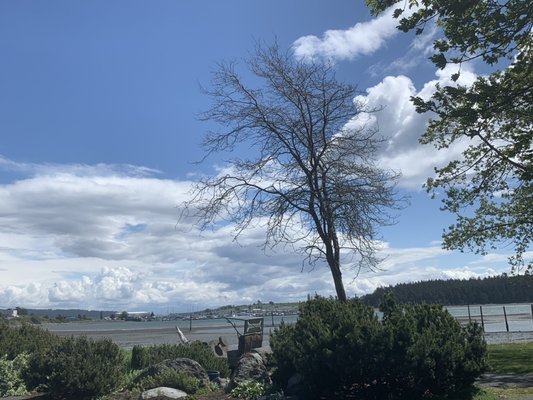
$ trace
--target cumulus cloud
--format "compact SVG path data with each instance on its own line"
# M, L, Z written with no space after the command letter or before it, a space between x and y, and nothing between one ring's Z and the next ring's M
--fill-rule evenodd
M423 33L414 37L401 57L385 65L375 64L368 70L374 76L392 73L396 75L385 76L378 84L366 89L366 94L357 97L354 102L364 105L370 110L382 109L378 112L360 114L349 123L357 128L378 127L381 135L387 139L387 146L383 147L379 160L379 165L402 173L401 186L410 190L420 189L427 178L433 175L435 167L442 166L451 160L459 158L467 144L459 143L443 151L438 151L430 145L423 146L418 143L426 128L431 114L418 114L410 98L415 95L427 100L434 94L436 85L470 85L476 77L471 64L463 65L458 83L451 80L451 76L459 69L454 65L448 65L445 69L435 71L436 78L424 83L417 89L412 79L404 74L423 63L431 64L427 58L433 51L433 41L440 32L435 22L429 22L425 27ZM327 30L321 39L312 35L301 37L292 44L296 58L313 59L319 58L333 61L352 60L362 55L370 55L382 48L399 32L397 28L398 21L392 15L396 7L392 6L376 18L357 24L346 30ZM414 7L405 11L404 16L408 16L415 11Z
M259 222L243 233L238 242L232 240L232 227L228 225L209 231L201 232L189 225L176 227L179 211L176 207L186 196L191 182L169 180L112 167L101 166L97 169L63 165L52 169L35 167L28 176L0 186L0 307L81 308L124 310L166 310L168 305L177 310L261 301L301 301L309 294L334 295L335 291L329 269L323 264L311 269L302 264L302 256L289 247L280 247L265 252L261 249L265 238L264 228ZM443 272L434 266L438 257L447 257L447 253L436 246L413 249L392 249L384 243L381 251L384 258L383 271L373 274L361 274L351 282L357 271L346 268L344 273L348 294L366 294L378 286L412 279L440 276L459 276L464 265L446 267ZM471 264L467 273L482 275L486 265Z
M142 307L147 304L160 305L170 303L174 306L192 304L208 306L254 301L261 297L280 301L288 295L281 289L292 288L289 297L300 299L322 287L300 276L301 258L285 248L265 254L261 249L265 236L260 224L242 236L238 243L232 241L231 226L201 233L185 221L178 223L179 209L175 208L185 199L191 182L162 179L142 168L113 166L47 165L19 164L3 158L0 168L26 173L25 177L0 186L0 302L0 307L24 306L33 307L94 307L101 308Z
M382 166L402 173L401 186L410 189L420 189L427 178L433 175L434 167L443 165L451 160L459 158L467 143L458 143L444 151L439 151L430 145L420 145L419 140L425 131L431 114L419 114L410 100L411 96L418 96L424 99L429 99L435 91L436 85L472 84L476 76L466 65L457 84L452 81L451 76L455 71L455 66L450 66L442 70L436 71L436 78L424 84L420 90L416 89L414 83L409 77L402 75L385 77L382 81L366 90L366 94L358 96L355 100L358 104L363 104L369 109L381 109L381 111L359 115L350 123L354 128L374 126L378 127L380 134L387 140L387 144L382 148L378 163Z
M378 17L371 20L355 24L353 27L345 30L329 30L325 32L322 38L312 35L304 36L296 40L293 44L294 53L297 58L308 59L320 58L334 61L347 59L351 60L363 55L368 55L373 53L386 44L386 41L398 33L397 27L398 21L392 17L395 7L393 6L388 9ZM414 12L411 10L407 10L405 14Z

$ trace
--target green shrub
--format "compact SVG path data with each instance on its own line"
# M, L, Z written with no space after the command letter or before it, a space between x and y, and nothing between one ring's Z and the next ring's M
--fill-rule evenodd
M0 357L0 397L13 396L20 396L28 394L23 378L23 373L28 367L28 363L29 355L25 354L20 354L12 360L9 360L6 355Z
M0 322L0 355L6 355L9 360L14 359L17 355L25 353L33 353L48 349L55 345L60 340L57 336L38 327L26 323L16 326L9 326L6 322Z
M148 352L148 348L144 346L139 345L135 345L132 350L131 359L131 370L138 370L143 369L150 365L150 362Z
M192 342L194 343L183 345L172 345L164 344L145 347L141 346L134 346L132 351L131 364L131 369L142 369L160 362L167 359L182 358L188 358L197 361L205 370L214 370L219 371L222 377L229 377L230 373L229 367L226 359L217 357L210 347L200 342Z
M230 392L232 396L240 399L249 400L255 400L266 393L266 389L264 385L258 382L254 381L247 381L241 383Z
M87 399L111 393L115 388L123 382L124 373L123 364L123 355L118 346L108 339L95 341L82 336L78 337L63 338L52 349L32 355L26 380L29 387L39 387L47 391L54 398L66 398Z
M306 389L305 398L338 398L349 393L365 398L383 399L416 399L431 395L447 395L470 386L483 370L485 363L486 346L478 326L474 325L462 328L454 318L439 306L399 306L389 297L385 299L382 309L383 319L379 320L372 308L354 300L339 302L318 296L302 304L298 321L292 326L281 326L271 337L271 346L277 367L272 379L277 383L284 386L289 376L296 371L303 375Z
M274 370L272 378L274 382L283 387L285 387L290 377L297 372L294 360L297 359L299 352L295 345L297 343L295 326L291 324L286 324L282 322L279 327L275 329L274 333L270 337L270 346L272 350L272 355L271 362L274 366Z
M278 365L278 369L272 378L283 386L292 373L297 371L304 376L308 392L306 397L332 396L336 393L348 390L353 383L366 384L376 379L381 360L369 361L376 357L383 357L383 353L373 351L379 346L380 334L380 325L373 309L357 301L337 302L331 299L317 297L302 304L298 321L291 327L284 327L274 332L270 342L274 357Z
M138 385L142 390L146 390L162 386L169 387L181 390L189 394L195 394L202 386L200 380L182 373L173 369L167 368L157 375L143 378Z
M430 395L445 395L458 392L472 385L477 377L482 373L486 366L486 344L482 336L481 328L475 323L463 328L441 305L412 305L400 306L394 303L389 296L380 309L384 312L382 325L389 342L387 369L383 371L382 380L387 392L394 394L396 398L417 398Z

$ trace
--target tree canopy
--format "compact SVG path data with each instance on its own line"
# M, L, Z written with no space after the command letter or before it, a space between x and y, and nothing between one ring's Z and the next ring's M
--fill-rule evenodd
M526 264L532 265L526 254L531 245L533 236L533 105L533 4L530 0L486 1L429 1L366 0L373 12L377 13L394 4L399 4L394 16L399 18L399 28L403 31L415 30L416 34L421 34L426 26L434 21L441 29L441 35L433 41L434 54L430 57L434 64L441 69L451 64L457 64L457 71L451 78L457 82L465 62L480 60L493 70L486 76L479 76L471 86L439 86L432 98L426 101L419 98L412 98L419 112L432 112L433 118L420 142L429 143L444 151L453 144L461 143L465 148L460 159L454 160L442 168L436 168L436 176L427 180L427 190L436 193L443 188L447 196L443 201L443 209L456 214L456 222L444 232L444 247L450 249L469 249L483 254L501 244L514 246L514 254L509 260L517 272ZM407 8L415 11L404 17Z
M200 180L185 208L187 212L199 217L203 228L224 221L234 222L236 238L252 224L263 222L266 227L265 247L282 243L292 245L294 249L304 252L306 260L312 265L321 260L330 267L338 299L345 300L346 295L342 278L341 263L350 264L356 268L375 268L379 261L375 254L377 227L394 222L390 211L396 207L395 185L398 175L376 167L374 156L381 142L376 131L357 121L358 114L369 111L361 104L354 103L356 87L337 81L332 68L324 63L298 61L274 45L269 47L257 46L255 53L246 62L246 69L258 87L254 87L238 73L236 63L221 63L214 72L210 87L205 90L213 104L200 118L215 123L218 129L207 134L203 143L206 154L236 151L242 158L236 156L226 162L225 168L218 175Z
M362 296L361 301L367 304L377 307L381 304L387 293L392 293L399 303L456 305L477 304L497 304L533 302L533 276L527 274L510 276L504 275L484 278L456 279L440 279L425 281L402 283L391 286L377 288L373 293Z

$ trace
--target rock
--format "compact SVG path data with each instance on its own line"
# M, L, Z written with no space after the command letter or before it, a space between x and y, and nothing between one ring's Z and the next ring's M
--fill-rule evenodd
M224 358L227 358L228 347L226 343L227 343L227 340L221 336L220 336L217 341L211 341L209 344L216 356Z
M207 386L209 383L209 378L207 373L203 367L196 361L186 358L176 358L162 361L149 367L142 372L136 380L136 382L140 382L144 379L150 377L155 377L160 374L166 369L170 369L194 378L199 380L202 386Z
M141 396L143 400L161 398L175 399L184 398L188 394L178 389L171 388L167 387L159 387L155 388L143 392Z
M240 383L248 381L255 381L269 385L272 383L264 361L260 354L251 352L250 353L246 353L241 356L233 372L230 384L230 390L235 387Z

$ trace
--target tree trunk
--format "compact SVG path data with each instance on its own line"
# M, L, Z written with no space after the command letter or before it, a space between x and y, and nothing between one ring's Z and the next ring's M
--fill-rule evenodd
M338 300L344 303L347 299L346 294L342 280L342 273L340 269L340 266L338 262L334 262L329 264L330 268L333 278Z
M337 237L323 239L326 249L326 259L330 268L332 275L337 295L338 300L341 302L345 302L347 299L342 279L342 274L340 266L340 250L337 244Z

